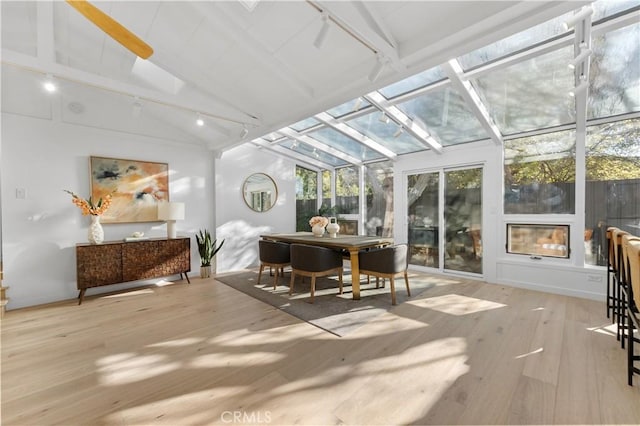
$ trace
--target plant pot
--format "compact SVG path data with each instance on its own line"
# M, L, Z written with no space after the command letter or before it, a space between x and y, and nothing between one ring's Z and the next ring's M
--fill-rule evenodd
M201 278L210 278L211 276L212 267L210 266L201 266L200 269L200 274Z

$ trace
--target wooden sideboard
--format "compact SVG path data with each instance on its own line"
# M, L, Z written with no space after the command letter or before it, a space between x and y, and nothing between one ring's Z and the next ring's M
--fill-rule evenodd
M190 283L187 273L191 270L190 237L179 237L174 239L156 238L132 242L114 241L108 241L98 245L90 244L76 244L77 283L79 304L81 304L87 288L96 287L132 281L166 276L176 274L185 275L188 283Z

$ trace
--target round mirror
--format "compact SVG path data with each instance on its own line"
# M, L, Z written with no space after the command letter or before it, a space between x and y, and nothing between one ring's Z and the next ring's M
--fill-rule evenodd
M270 209L275 205L277 198L277 187L273 179L268 175L261 173L256 173L249 176L245 181L243 187L243 196L246 203L251 209L257 212L264 212Z

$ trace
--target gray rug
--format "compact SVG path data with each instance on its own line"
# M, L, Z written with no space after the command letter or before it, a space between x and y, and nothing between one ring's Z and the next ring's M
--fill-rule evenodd
M279 277L277 289L273 290L273 278L266 270L263 274L260 285L257 284L258 275L257 271L245 271L215 276L216 280L277 308L311 324L339 336L344 336L381 314L393 308L388 281L385 288L380 287L375 289L375 278L371 278L371 284L366 284L366 277L361 277L361 300L357 301L352 300L351 276L347 270L343 277L343 295L339 294L337 275L316 279L316 290L314 304L309 303L310 291L310 278L296 277L293 296L289 296L290 273L286 269L284 277ZM439 279L438 277L409 272L409 281L412 298L416 297L424 291L435 286ZM408 299L404 279L398 278L395 282L397 302L399 305Z

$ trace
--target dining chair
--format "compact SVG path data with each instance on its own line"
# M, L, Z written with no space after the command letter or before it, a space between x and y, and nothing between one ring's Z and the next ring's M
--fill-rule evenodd
M259 240L259 252L260 266L258 280L258 284L260 284L261 275L266 266L275 268L273 287L275 291L277 285L279 273L284 276L284 267L290 265L290 249L289 244L285 243L266 240Z
M339 278L339 294L343 294L343 260L340 252L328 248L301 244L291 244L290 247L291 269L292 267L289 295L293 294L296 275L306 276L311 277L310 296L310 303L314 303L316 278L337 273Z
M400 274L404 276L408 296L411 296L407 272L407 256L408 248L407 244L397 244L399 245L390 246L378 249L373 249L369 251L363 251L359 253L359 262L360 274L376 277L376 288L379 288L379 278L389 278L392 302L396 306L396 298L394 278Z

